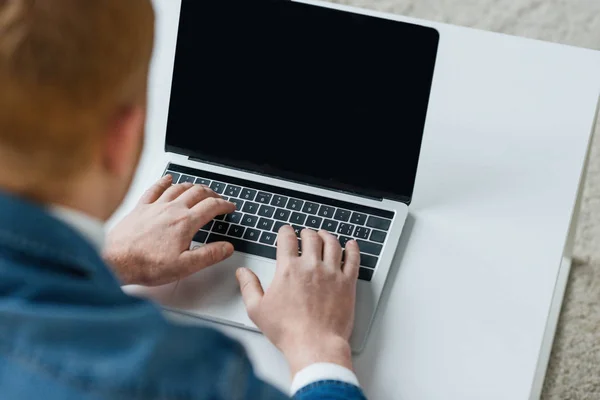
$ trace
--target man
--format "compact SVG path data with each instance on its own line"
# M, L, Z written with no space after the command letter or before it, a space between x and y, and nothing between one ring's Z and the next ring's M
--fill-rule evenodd
M119 284L159 285L180 279L230 256L234 250L229 243L214 243L192 251L188 250L193 234L214 216L234 211L234 206L203 186L175 185L166 176L146 192L137 207L103 240L102 222L109 218L126 194L141 153L145 118L148 66L152 51L154 16L150 0L0 0L0 398L7 399L282 399L287 397L256 377L242 347L213 329L168 325L154 305L125 295ZM287 358L293 378L293 391L298 399L364 399L353 372L348 340L351 333L359 258L357 243L348 243L343 265L341 249L334 237L324 232L303 231L303 255L298 257L295 233L289 226L280 229L276 278L265 292L254 273L242 267L236 274L250 317Z

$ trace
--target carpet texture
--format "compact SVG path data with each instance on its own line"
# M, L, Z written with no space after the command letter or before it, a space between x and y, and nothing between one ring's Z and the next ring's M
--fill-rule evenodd
M598 124L587 174L581 213L579 220L575 248L575 262L572 269L542 396L542 400L600 400L600 124ZM600 0L332 0L335 2L426 19L548 41L600 50Z

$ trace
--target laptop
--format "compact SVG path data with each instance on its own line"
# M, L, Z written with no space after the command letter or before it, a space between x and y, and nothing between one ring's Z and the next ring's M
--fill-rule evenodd
M252 330L257 330L245 311L234 272L240 265L253 269L266 290L274 277L277 233L282 224L290 224L299 236L301 229L327 230L338 237L342 247L351 239L357 239L361 252L361 266L357 286L356 319L350 345L356 353L363 348L386 281L411 203L435 66L439 36L435 29L340 9L328 4L274 0L244 0L210 1L182 0L165 145L169 159L163 173L172 175L174 183L190 182L206 185L238 206L233 214L219 216L196 233L191 248L215 241L231 241L236 251L230 259L176 283L157 288L133 288L134 292L152 297L168 310Z

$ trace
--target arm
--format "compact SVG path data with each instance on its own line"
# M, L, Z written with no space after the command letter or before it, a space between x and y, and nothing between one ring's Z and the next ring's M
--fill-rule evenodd
M264 292L257 278L250 270L242 268L236 273L249 315L266 336L282 351L289 363L292 373L295 398L304 400L319 399L364 399L353 371L349 341L353 325L356 284L360 256L357 244L353 241L347 245L345 262L342 266L342 250L336 238L326 232L302 231L303 253L299 257L296 237L291 227L285 225L279 233L276 277L268 290ZM210 189L199 185L183 184L171 185L171 178L167 175L146 192L135 209L108 234L104 258L124 284L161 285L183 278L223 260L233 254L233 247L227 242L212 243L193 250L188 249L193 237L198 230L216 216L233 212L235 205L222 199ZM255 392L250 399L270 387L249 373L248 382Z

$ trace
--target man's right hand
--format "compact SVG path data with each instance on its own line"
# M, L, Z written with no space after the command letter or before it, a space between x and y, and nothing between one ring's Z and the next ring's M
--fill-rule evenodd
M319 362L330 362L352 369L351 353L349 341L353 326L356 289L360 260L359 248L355 241L349 241L346 246L344 263L342 265L342 249L336 237L325 231L315 232L307 228L301 232L302 244L302 255L298 255L297 239L293 229L286 225L281 228L278 236L277 267L274 279L265 293L256 275L246 268L241 268L236 272L243 297L249 316L266 337L283 352L290 365L292 376L308 365Z

